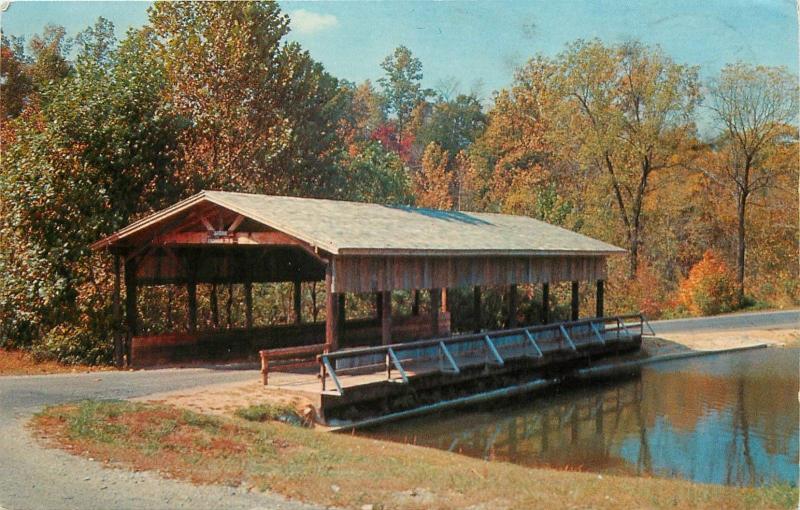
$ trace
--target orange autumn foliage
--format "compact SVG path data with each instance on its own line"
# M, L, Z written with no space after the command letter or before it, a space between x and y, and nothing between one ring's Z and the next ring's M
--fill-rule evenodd
M700 261L692 267L686 279L682 281L678 290L677 304L693 315L710 315L729 312L737 308L740 304L737 295L735 275L729 266L711 250L707 250Z

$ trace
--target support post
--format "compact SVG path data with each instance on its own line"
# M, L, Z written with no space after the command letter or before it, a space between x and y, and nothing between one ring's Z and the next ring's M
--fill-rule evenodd
M120 268L120 255L114 255L114 283L112 301L114 348L114 357L116 368L122 368L124 360L124 346L121 328L121 315L120 292L121 283Z
M604 280L597 280L596 285L596 317L604 317Z
M337 323L339 332L338 337L340 342L344 335L346 320L346 293L338 293L338 311L339 315Z
M382 292L382 297L381 332L382 344L387 345L391 343L391 333L392 311L391 292L387 291Z
M571 320L576 322L579 318L579 281L571 281Z
M339 304L338 296L333 291L333 283L332 261L326 266L326 275L325 279L326 289L326 327L325 352L330 352L338 350L338 343L339 327L338 323L340 315L338 310Z
M418 289L413 290L412 316L418 316L419 314L420 300L420 293Z
M137 299L137 277L136 279L137 265L136 261L133 257L125 262L126 307L126 321L129 337L129 339L138 334Z
M382 320L383 308L383 292L374 292L375 302L375 310L376 314L375 316L378 321Z
M441 312L443 313L447 313L448 309L448 289L446 288L442 288L441 291Z
M517 286L513 284L509 286L508 312L507 327L510 328L515 328L517 325Z
M475 334L481 331L482 324L481 301L481 290L480 286L474 286L473 305L474 329Z
M431 319L432 337L435 337L439 335L439 319L440 311L441 289L437 288L429 288L430 300L430 311Z
M542 290L542 324L549 324L549 311L550 307L549 300L549 283L544 283Z
M294 293L293 297L294 299L294 320L295 324L300 324L302 321L302 283L298 280L294 280Z
M214 282L211 286L209 299L211 311L211 315L212 323L215 329L219 329L219 314L218 297L217 286Z
M187 293L188 315L188 330L191 332L195 332L197 328L197 310L196 287L196 282L192 279L187 284Z
M252 288L252 282L247 281L244 283L245 303L245 313L246 329L252 329L253 325L253 311Z

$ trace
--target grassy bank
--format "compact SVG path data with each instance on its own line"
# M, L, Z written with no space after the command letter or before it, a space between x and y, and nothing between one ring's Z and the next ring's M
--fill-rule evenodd
M62 364L56 361L42 361L35 359L33 355L28 352L21 350L11 350L0 348L0 376L5 375L39 375L59 373L73 373L106 370L111 370L113 367L101 366L75 365L68 365Z
M274 422L255 423L241 419L211 417L167 406L114 401L88 402L49 408L36 416L31 426L52 444L84 456L140 470L155 470L164 475L200 483L243 484L307 502L351 508L371 505L375 508L566 508L784 508L793 506L798 498L796 488L741 489L671 480L609 476L588 473L529 468L505 463L483 461L436 450L337 434L322 434L307 429Z

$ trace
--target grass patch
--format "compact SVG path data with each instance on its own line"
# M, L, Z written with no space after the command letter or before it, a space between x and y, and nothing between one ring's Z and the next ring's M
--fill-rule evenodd
M278 404L266 403L238 409L234 413L237 417L254 422L277 421L296 426L303 426L307 425L303 419L293 406L289 404Z
M356 508L369 504L382 509L445 509L478 506L485 508L697 508L701 509L738 508L768 509L792 507L797 500L797 488L785 487L748 489L696 484L684 481L615 476L531 468L499 462L487 462L437 450L339 434L322 433L261 418L270 414L262 409L245 408L239 413L245 420L206 416L168 406L113 401L87 402L49 408L34 417L32 427L60 447L108 462L121 463L135 469L153 469L166 475L202 483L244 484L317 504Z

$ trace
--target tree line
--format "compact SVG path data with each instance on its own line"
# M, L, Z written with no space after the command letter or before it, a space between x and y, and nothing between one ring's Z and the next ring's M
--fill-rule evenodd
M516 71L512 84L486 99L449 85L434 91L423 87L423 64L407 47L399 46L380 65L382 76L377 82L354 83L332 76L297 43L288 41L290 18L270 2L156 2L149 10L149 23L116 40L113 24L103 18L72 38L60 26L49 26L28 41L2 36L0 93L0 344L29 347L67 361L107 361L110 326L110 260L87 247L94 241L143 216L206 188L529 215L627 248L627 257L611 261L608 300L610 311L642 310L654 317L712 313L748 306L790 306L800 302L798 267L798 79L785 69L734 62L703 81L697 67L676 62L661 49L636 42L610 44L598 40L574 41L555 56L536 55ZM536 302L536 288L529 288L527 302Z

